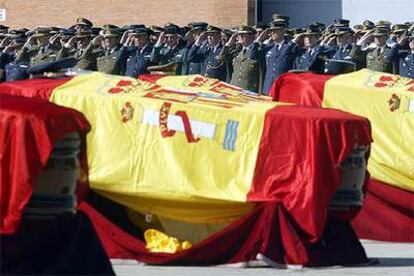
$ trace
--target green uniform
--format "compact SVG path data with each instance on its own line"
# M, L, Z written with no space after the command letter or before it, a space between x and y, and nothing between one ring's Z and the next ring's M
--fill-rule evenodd
M350 57L357 61L362 61L365 57L366 68L372 70L381 72L394 73L394 65L389 55L390 48L386 46L381 50L379 48L369 49L365 51L362 51L361 46L354 45L350 53Z
M264 57L260 45L257 43L252 43L248 48L240 50L238 54L233 58L233 70L231 79L230 83L241 88L255 92L261 92L265 67ZM227 59L231 59L232 57L231 49L229 47L225 46L222 50L221 54L227 56Z
M43 63L54 61L57 59L58 50L53 46L49 44L45 47L34 46L29 48L27 47L23 47L17 54L16 60L19 62L29 62L31 66Z

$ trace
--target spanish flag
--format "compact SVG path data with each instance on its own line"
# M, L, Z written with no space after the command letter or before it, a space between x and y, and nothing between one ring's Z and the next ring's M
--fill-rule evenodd
M411 139L414 135L414 80L396 75L364 69L356 72L337 76L308 73L298 74L288 73L283 75L274 83L271 93L273 100L286 102L307 106L335 108L365 117L369 120L372 126L373 143L371 147L371 154L368 164L368 168L372 179L368 186L364 207L353 223L358 235L362 238L401 242L410 242L414 241L413 229L414 225L414 193L414 149Z
M95 72L66 79L55 80L39 79L0 84L1 93L41 98L63 106L73 108L83 113L92 126L87 138L87 148L90 186L101 195L141 213L157 215L161 217L194 223L218 223L231 221L250 211L257 202L278 201L282 203L305 232L316 239L322 234L330 201L340 185L342 172L339 166L357 146L369 146L371 142L370 125L364 118L336 110L293 106L271 101L271 98L259 96L217 80L197 75L185 76L145 76L140 79L109 75Z

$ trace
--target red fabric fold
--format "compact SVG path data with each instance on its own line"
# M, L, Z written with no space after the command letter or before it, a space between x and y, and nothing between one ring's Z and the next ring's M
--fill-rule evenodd
M269 94L275 102L276 101L294 103L305 106L309 106L322 107L322 102L325 82L334 76L330 75L323 75L311 73L285 73L278 78L273 84L269 92Z
M333 222L329 220L325 229L323 242L311 243L306 235L299 229L286 210L280 202L271 202L261 203L253 210L228 226L185 251L173 254L159 253L151 253L146 250L144 241L127 233L115 224L96 209L87 200L81 204L81 208L91 218L99 236L110 258L133 259L150 264L163 265L213 265L229 263L245 262L251 260L255 260L258 252L277 263L301 264L310 266L352 264L366 262L367 260L364 250L353 231L348 222Z
M340 184L341 172L339 165L355 147L364 145L369 146L372 141L370 125L366 119L358 116L331 109L321 109L309 107L287 106L278 106L266 113L264 126L252 185L247 197L248 202L280 200L301 228L315 241L321 236L325 225L327 212L330 200Z
M1 94L7 94L16 96L20 96L39 99L48 101L54 89L62 85L70 80L72 78L54 79L48 79L38 78L40 79L25 80L6 82L0 83L0 88Z
M360 238L396 242L414 242L414 193L409 191L403 190L379 181L371 179L369 183L364 205L360 212L352 222L354 228Z
M10 234L16 231L19 224L22 212L31 195L37 177L46 163L53 147L54 142L61 138L66 134L76 131L80 133L83 140L90 127L83 115L78 111L58 106L41 100L5 95L1 95L0 106L0 122L1 126L0 139L0 160L1 170L0 179L1 229L0 234Z

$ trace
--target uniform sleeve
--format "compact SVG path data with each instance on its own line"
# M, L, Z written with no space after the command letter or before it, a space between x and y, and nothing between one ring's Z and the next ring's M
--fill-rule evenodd
M160 52L162 48L162 46L160 47L156 47L154 46L151 53L150 61L155 64L159 64L160 60Z

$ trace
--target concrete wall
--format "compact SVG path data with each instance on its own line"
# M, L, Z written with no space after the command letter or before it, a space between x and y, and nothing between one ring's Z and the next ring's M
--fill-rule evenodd
M254 23L254 0L145 0L36 0L0 0L0 8L5 8L7 13L5 22L0 23L15 28L26 27L30 28L36 26L42 25L51 26L69 26L74 24L77 17L85 17L93 21L97 26L109 23L120 25L132 24L133 23L156 24L161 25L167 22L173 22L180 25L185 25L189 22L194 21L206 21L215 25L228 27L241 24ZM249 7L251 13L249 18Z

